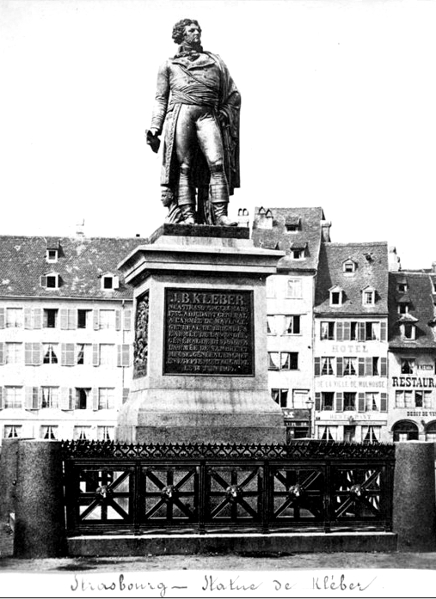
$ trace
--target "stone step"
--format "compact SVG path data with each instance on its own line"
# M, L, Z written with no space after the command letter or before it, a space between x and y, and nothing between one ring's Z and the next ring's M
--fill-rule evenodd
M353 552L395 552L397 548L397 534L389 532L349 532L311 533L275 533L267 534L245 533L202 535L198 534L136 535L89 535L69 537L67 540L69 557L82 557L99 556L103 557L118 556L173 555L230 554L253 555L283 555L297 553Z

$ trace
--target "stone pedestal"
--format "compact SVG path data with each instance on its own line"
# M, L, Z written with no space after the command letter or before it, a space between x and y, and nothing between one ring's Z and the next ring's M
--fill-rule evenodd
M18 469L15 511L14 557L31 559L40 558L52 558L65 556L66 551L65 523L63 499L63 478L61 448L61 443L57 441L33 440L19 440L18 447Z
M436 550L436 519L435 496L435 456L434 443L409 441L396 444L396 458L394 480L393 509L393 531L398 534L398 550L408 552L426 551L430 552Z
M129 397L119 414L116 435L118 441L140 443L285 443L285 430L281 408L270 398L267 381L266 314L265 278L276 272L276 266L283 253L254 247L247 228L171 225L164 225L154 234L149 244L137 247L119 266L129 284L134 287L135 322L134 372Z

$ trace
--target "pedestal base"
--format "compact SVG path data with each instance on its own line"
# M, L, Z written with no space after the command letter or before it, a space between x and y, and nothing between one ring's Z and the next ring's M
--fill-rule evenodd
M284 421L281 409L272 399L268 391L265 279L275 273L278 260L283 256L283 252L254 247L247 228L163 226L151 239L151 243L139 247L127 257L120 267L127 283L133 285L136 305L134 375L128 399L119 412L116 441L132 443L281 444L286 440Z

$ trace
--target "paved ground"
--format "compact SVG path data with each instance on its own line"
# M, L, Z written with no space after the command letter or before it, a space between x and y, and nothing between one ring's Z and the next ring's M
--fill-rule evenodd
M128 572L170 570L250 570L254 571L265 570L275 571L280 570L309 569L313 570L332 569L393 569L421 569L436 570L436 553L393 553L389 554L379 553L335 553L331 554L317 553L275 557L217 556L151 556L124 558L76 558L21 560L8 557L0 559L0 568L4 571L17 571L47 573L60 572L99 572L124 571Z

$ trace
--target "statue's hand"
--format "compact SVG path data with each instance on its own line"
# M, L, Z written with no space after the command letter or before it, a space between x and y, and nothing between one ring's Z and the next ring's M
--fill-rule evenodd
M157 153L159 149L160 145L160 139L158 135L158 131L156 128L152 128L148 130L146 130L146 137L147 143L151 148L153 152Z

